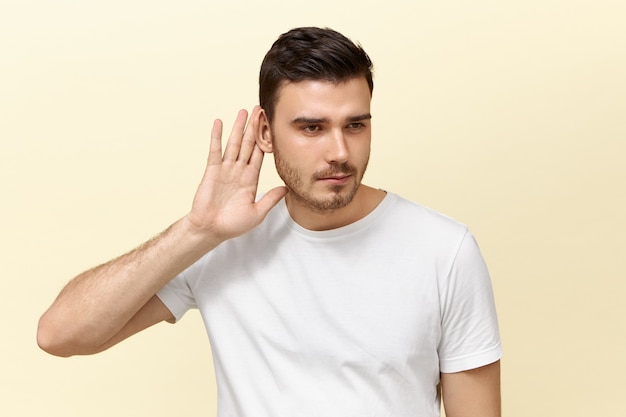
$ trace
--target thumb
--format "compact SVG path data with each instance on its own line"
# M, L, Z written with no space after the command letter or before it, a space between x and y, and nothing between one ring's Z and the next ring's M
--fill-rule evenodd
M264 194L262 198L258 200L256 204L258 211L264 218L273 207L286 195L288 191L287 187L283 186L279 186L271 190Z

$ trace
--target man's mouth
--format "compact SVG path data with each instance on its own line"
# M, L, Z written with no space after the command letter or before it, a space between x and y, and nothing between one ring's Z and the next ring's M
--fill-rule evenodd
M351 176L351 174L337 174L333 175L325 176L319 179L324 179L337 180L345 178Z
M327 175L319 177L318 176L318 181L321 181L325 183L336 185L340 185L346 183L352 176L352 174L348 173L338 173L340 174Z

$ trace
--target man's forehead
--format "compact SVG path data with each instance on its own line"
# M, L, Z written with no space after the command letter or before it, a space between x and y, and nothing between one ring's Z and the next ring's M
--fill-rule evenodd
M277 91L275 111L295 115L294 117L325 117L338 116L332 112L341 110L351 113L345 117L359 116L369 113L371 97L368 84L364 77L356 77L337 82L328 80L318 80L284 81Z

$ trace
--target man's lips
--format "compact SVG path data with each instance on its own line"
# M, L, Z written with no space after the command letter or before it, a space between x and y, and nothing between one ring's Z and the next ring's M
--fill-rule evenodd
M337 184L341 184L346 182L351 178L353 174L349 173L342 173L340 174L335 174L327 176L319 177L318 180L321 181L329 183Z
M345 178L350 176L353 174L336 174L338 175L326 176L319 179L327 179L331 180L335 179L336 180Z

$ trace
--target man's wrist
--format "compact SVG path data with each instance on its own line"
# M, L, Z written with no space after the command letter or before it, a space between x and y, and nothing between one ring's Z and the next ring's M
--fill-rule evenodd
M182 233L182 238L189 241L192 249L195 248L202 253L200 256L216 247L226 239L220 237L209 229L205 228L200 228L189 219L189 215L186 215L177 222L173 227L180 228L180 233Z

